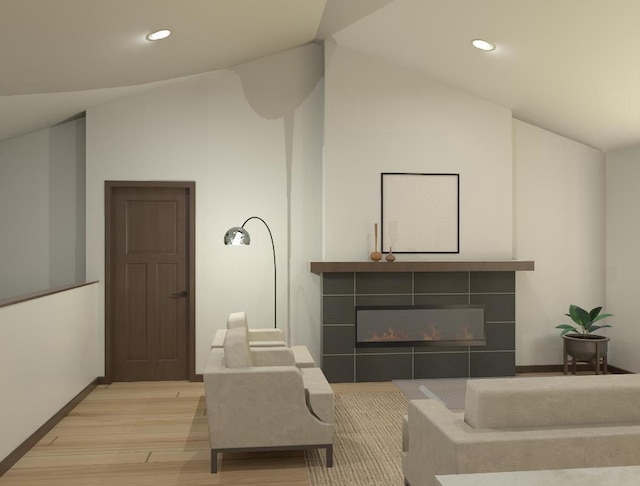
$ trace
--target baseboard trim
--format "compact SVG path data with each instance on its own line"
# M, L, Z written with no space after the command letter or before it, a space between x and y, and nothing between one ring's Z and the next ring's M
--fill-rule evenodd
M203 376L203 374L194 374L193 377L192 382L202 382L204 381Z
M34 446L48 433L85 398L92 391L96 388L100 381L100 378L96 378L38 429L5 458L0 463L0 477L4 475L8 470Z
M563 365L559 364L560 365L538 365L516 366L516 373L534 373L557 372L563 372ZM608 371L613 374L635 374L632 372L612 365L608 365ZM578 371L592 371L593 367L584 363L580 363L576 365Z
M614 374L635 374L632 372L612 365L608 365L608 371Z

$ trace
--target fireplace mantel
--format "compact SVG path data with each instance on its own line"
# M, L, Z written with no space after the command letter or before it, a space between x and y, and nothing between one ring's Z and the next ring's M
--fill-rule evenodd
M350 262L344 261L337 262L321 261L310 261L310 271L315 274L330 273L377 272L481 272L530 271L534 271L534 261L514 260L502 260L498 261L396 261L391 263L387 262L354 261Z

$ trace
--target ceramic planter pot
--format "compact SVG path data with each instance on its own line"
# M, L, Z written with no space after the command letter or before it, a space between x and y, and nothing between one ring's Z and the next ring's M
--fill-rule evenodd
M585 336L577 334L567 334L562 337L564 338L566 347L566 353L574 359L574 360L587 362L595 360L597 356L597 345L599 348L600 357L607 355L607 351L609 338L605 336L590 334Z

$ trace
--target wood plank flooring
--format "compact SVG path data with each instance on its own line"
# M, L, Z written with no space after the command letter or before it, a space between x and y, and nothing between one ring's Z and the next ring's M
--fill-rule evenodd
M208 427L205 409L203 384L184 382L138 382L134 383L116 383L98 387L18 462L0 478L0 486L125 486L268 485L291 486L309 486L310 482L302 451L247 454L224 454L217 474L209 473L209 454ZM398 387L390 383L334 384L334 390L338 393L365 391L397 391Z

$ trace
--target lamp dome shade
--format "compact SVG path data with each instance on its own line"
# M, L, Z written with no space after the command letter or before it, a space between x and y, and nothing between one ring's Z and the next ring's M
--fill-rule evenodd
M250 235L244 228L240 227L231 227L226 233L224 237L224 241L225 245L249 245L251 241Z

